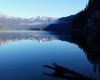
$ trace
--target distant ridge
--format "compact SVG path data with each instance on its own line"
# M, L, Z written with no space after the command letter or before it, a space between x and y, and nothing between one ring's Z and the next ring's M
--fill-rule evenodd
M0 13L0 18L7 18L11 19L9 18L13 19L11 18L16 19L38 19L36 18L41 19L45 19L52 20L56 20L57 18L50 17L42 16L37 16L29 18L24 18L18 17L14 17L1 12Z
M36 25L43 24L43 26L42 27L54 22L57 21L57 18L48 17L44 16L38 16L30 18L26 18L16 17L10 16L4 13L0 12L0 25L1 25L9 29L27 29L34 28L34 25L36 28ZM44 24L45 23L47 24Z

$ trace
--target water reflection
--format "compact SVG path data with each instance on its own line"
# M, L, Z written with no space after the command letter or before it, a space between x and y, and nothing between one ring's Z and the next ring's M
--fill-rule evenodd
M50 35L50 32L42 31L0 31L0 45L2 45L6 44L10 42L17 41L26 40L30 40L38 42L44 42L48 41L57 40L57 36L55 35ZM51 31L51 33L52 33L52 32Z
M73 32L74 33L66 32L55 32L37 31L6 31L8 32L1 31L0 34L0 46L14 41L27 40L25 41L20 42L20 45L16 42L13 44L3 47L1 46L0 61L2 68L4 68L4 63L9 63L11 64L7 64L7 68L9 65L9 69L11 66L11 68L12 72L16 64L20 65L18 64L24 64L18 68L21 68L22 68L24 72L24 67L26 70L27 68L26 74L28 70L30 72L29 76L33 77L33 72L36 74L34 71L32 71L34 65L36 69L34 70L37 71L38 69L38 73L40 70L42 74L42 70L43 69L39 70L41 65L39 64L42 64L47 63L45 64L51 63L56 61L56 62L58 61L62 67L62 64L68 64L67 67L69 68L73 68L77 70L77 69L81 70L85 68L83 67L89 66L90 68L90 65L91 64L87 63L89 61L91 63L94 65L94 72L98 72L100 75L100 41L99 36L85 35L81 33L77 33L77 34ZM85 53L87 57L88 61L86 60L85 60L84 56L79 48L81 48ZM47 42L48 40L48 43L42 44L35 43L38 42ZM15 70L14 71L14 72L19 70L18 74L22 72L21 69L17 69ZM75 46L72 44L69 43L73 43L78 45L80 47ZM91 73L89 73L89 76L93 74ZM84 64L80 62L84 61ZM35 64L35 65L32 63L30 62L34 62ZM83 72L87 70L86 68ZM16 48L15 45L18 45ZM84 73L84 74L89 72L90 71ZM56 40L56 41L52 41L52 40ZM33 41L30 42L30 40L31 40ZM62 41L57 41L59 40L61 40ZM29 64L30 66L26 65ZM29 61L27 60L28 58L29 60ZM78 68L76 67L77 65L78 67ZM6 70L5 73L7 73ZM83 74L80 72L79 72L79 73ZM12 50L13 47L13 52ZM81 60L82 60L82 61L78 61ZM39 75L41 76L40 73ZM43 79L46 80L48 79ZM28 39L29 41L27 41ZM35 42L33 42L34 40ZM24 54L24 58L23 56ZM22 63L21 62L22 59ZM88 65L86 64L90 64ZM17 68L19 66L16 67ZM8 61L10 62L7 62ZM14 61L16 62L13 62ZM12 66L13 65L13 68ZM28 67L25 67L26 66ZM24 74L23 75L24 77Z
M68 32L67 34L63 32L62 33L60 32L56 32L52 34L54 34L59 35L64 37L59 37L57 38L63 41L65 41L76 44L77 46L78 44L78 47L82 49L84 52L88 60L92 65L93 63L93 67L94 73L98 73L100 76L100 35L96 34L95 35L91 34L88 34L80 32L72 32L69 34ZM60 77L65 78L66 76L65 75L63 76L59 75L61 76L55 76L51 74L44 74L47 75L55 77L59 77L62 78ZM66 36L63 35L66 34ZM71 37L70 35L71 33ZM91 78L90 80L92 80Z
M94 68L93 69L96 74L97 71L100 76L100 36L99 35L95 35L95 36L92 34L86 34L85 32L85 36L83 33L79 32L80 33L72 32L72 34L73 42L79 46L85 53L87 57L88 61L94 65Z

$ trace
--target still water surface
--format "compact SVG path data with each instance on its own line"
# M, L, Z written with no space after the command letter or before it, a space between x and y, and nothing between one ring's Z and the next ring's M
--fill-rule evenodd
M94 73L93 66L94 65L90 63L87 58L86 55L83 50L78 47L78 45L74 44L72 38L71 40L71 36L67 34L67 38L65 35L61 35L53 34L52 32L38 31L6 31L8 32L1 31L0 34L0 71L0 80L63 80L61 79L52 77L44 75L43 72L52 73L54 71L43 67L42 65L44 64L52 66L52 63L56 62L59 65L76 71L84 75L90 77L92 74L92 77L98 79L100 78L98 72ZM65 37L66 38L66 40L63 39ZM61 40L62 38L63 40Z

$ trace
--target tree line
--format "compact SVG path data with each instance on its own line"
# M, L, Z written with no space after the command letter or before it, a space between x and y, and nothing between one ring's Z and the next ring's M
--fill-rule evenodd
M98 0L89 0L87 5L86 5L85 9L81 11L76 15L75 15L73 20L72 21L71 25L71 29L78 29L76 30L80 29L83 29L84 27L87 22L87 13L88 15L89 11L91 11L91 10L95 4L95 2L96 4Z

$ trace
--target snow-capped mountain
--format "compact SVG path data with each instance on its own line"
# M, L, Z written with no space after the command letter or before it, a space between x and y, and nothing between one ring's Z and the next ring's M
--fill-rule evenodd
M38 27L41 23L41 25L44 24L42 25L47 25L56 21L57 21L57 18L48 17L42 16L38 16L30 18L26 18L14 17L8 15L0 12L0 25L1 25L9 29L22 29L27 28L25 29L30 28L34 28L35 25L35 28L38 24Z
M12 19L19 20L17 19L21 20L25 21L23 20L27 21L26 20L30 22L35 21L39 21L37 20L44 21L54 21L58 19L56 18L49 17L43 16L38 16L30 18L25 18L17 17L13 17L6 14L0 12L0 18L8 19Z

